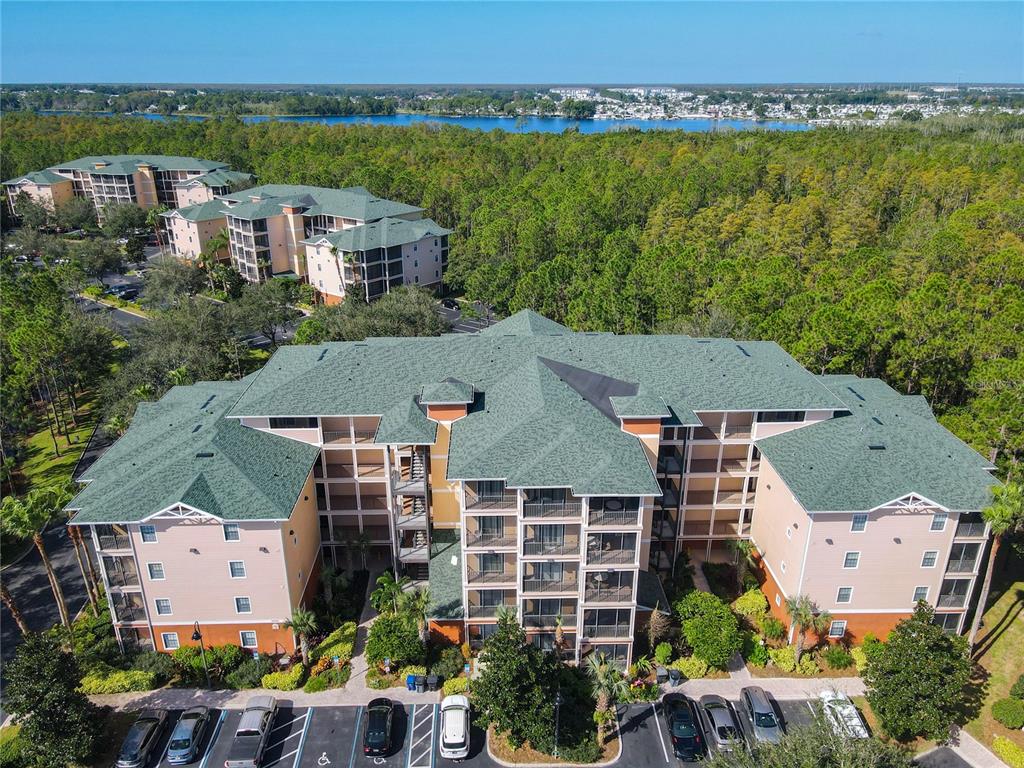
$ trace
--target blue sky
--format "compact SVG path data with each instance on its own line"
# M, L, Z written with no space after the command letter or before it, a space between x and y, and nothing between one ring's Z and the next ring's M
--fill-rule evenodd
M861 1L743 2L727 0L700 2L264 2L257 0L208 1L64 2L0 2L0 80L4 82L345 83L687 83L963 81L1024 82L1024 2L901 2Z

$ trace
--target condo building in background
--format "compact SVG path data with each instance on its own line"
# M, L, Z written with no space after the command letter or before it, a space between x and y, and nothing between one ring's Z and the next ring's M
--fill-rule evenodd
M684 550L693 562L731 559L728 542L748 538L757 546L765 591L774 612L786 621L785 598L804 593L833 616L829 637L859 639L868 631L882 636L923 598L936 607L936 621L952 633L962 630L989 534L980 516L994 482L988 462L940 426L921 397L900 395L878 380L812 375L774 343L576 332L525 310L478 333L281 347L261 370L240 381L175 387L157 403L143 404L126 434L85 474L86 488L71 502L72 524L88 528L100 557L119 639L166 651L190 642L192 621L216 630L216 640L270 652L293 652L295 640L282 626L296 606L309 604L320 566L394 568L431 589L431 632L478 646L495 630L498 611L513 609L536 645L550 649L560 624L573 662L596 650L624 664L632 658L633 637L653 610L668 608L662 582Z

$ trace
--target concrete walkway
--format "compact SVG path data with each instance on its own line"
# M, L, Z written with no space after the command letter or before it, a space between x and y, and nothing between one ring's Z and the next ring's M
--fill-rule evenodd
M1005 764L990 751L980 742L964 730L958 730L948 747L964 760L975 768L1006 768Z

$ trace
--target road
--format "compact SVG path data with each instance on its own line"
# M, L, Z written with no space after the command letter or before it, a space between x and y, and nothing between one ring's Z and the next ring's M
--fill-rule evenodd
M496 322L492 315L489 323L486 319L480 318L463 318L462 313L458 310L451 309L438 305L438 313L451 324L453 332L466 333L474 333ZM483 313L482 305L474 304L474 308Z

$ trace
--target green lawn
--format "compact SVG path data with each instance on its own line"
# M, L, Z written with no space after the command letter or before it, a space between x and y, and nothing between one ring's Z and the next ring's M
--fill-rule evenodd
M1024 671L1024 596L1024 558L1004 543L1005 558L994 575L988 610L984 614L982 626L977 637L978 669L977 679L983 700L977 716L966 724L966 730L990 749L994 736L1004 736L1024 749L1024 732L1009 730L993 719L991 712L991 703L1008 696L1010 687Z

